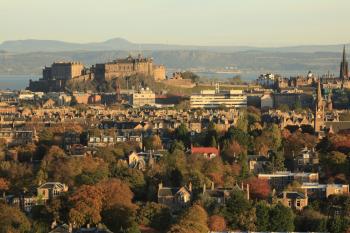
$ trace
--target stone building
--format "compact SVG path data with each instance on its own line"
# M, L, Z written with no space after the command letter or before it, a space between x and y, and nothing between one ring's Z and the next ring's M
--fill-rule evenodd
M80 76L83 74L84 66L82 63L78 62L55 62L50 66L52 67L45 67L43 70L43 79L46 80L64 80L66 81Z
M115 78L121 78L138 74L154 77L155 80L165 80L165 67L160 65L153 65L153 58L144 58L139 55L136 59L131 56L126 57L128 58L122 59L117 59L111 62L105 63L96 64L95 71L95 78L98 80L111 80Z
M288 191L284 191L277 196L277 201L283 204L284 206L292 208L292 209L301 210L308 205L308 197L305 191L304 195L303 193Z

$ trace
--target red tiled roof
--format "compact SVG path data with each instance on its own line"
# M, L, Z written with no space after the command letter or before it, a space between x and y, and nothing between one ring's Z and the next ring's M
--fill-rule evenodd
M214 154L219 155L219 150L215 147L192 147L191 150L191 154Z

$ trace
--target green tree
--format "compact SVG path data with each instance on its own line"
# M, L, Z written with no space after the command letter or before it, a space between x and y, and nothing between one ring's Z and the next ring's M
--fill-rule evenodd
M175 129L174 136L176 140L182 141L185 146L188 147L190 144L190 137L189 132L185 124L182 123L180 126Z
M293 212L290 208L286 207L279 203L270 210L270 231L275 231L279 232L284 231L289 232L294 231L294 219L295 217Z
M231 194L229 199L227 200L226 205L222 211L222 215L224 216L227 221L229 226L234 229L238 228L242 230L253 230L255 229L250 229L247 227L252 225L251 219L247 217L250 216L250 212L252 208L251 204L250 203L246 198L243 192L239 190L234 190Z
M270 209L266 202L265 201L261 201L256 204L256 215L257 221L256 223L257 231L259 231L263 232L268 231L270 223L269 217L269 213Z

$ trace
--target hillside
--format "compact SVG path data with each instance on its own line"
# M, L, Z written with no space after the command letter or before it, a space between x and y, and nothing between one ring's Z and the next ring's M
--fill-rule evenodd
M328 71L338 74L338 69L341 56L341 52L323 52L305 53L297 52L277 52L255 51L246 51L227 53L209 51L189 50L172 50L168 51L142 51L143 56L152 56L157 64L164 64L167 68L176 69L205 68L205 69L222 68L229 66L234 66L245 72L261 73L265 72L296 73L305 74L309 69L316 73L322 74ZM114 51L110 50L108 51L77 51L55 52L42 52L16 53L4 52L0 53L0 74L41 74L42 67L51 65L55 61L69 60L80 61L89 66L97 63L109 61L119 57L126 57L130 51ZM135 51L131 53L135 55L139 52Z

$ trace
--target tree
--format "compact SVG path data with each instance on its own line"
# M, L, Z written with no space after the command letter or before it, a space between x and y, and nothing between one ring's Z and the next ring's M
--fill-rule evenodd
M160 135L155 135L153 136L152 137L152 145L153 145L152 149L157 150L162 149L162 141L160 137L158 136Z
M184 143L181 141L175 140L171 145L169 151L171 153L173 153L175 150L184 151L185 149Z
M248 182L250 190L250 194L253 198L262 199L266 199L269 197L271 190L269 183L267 179L259 179L255 177L252 177L248 179Z
M28 219L18 208L12 207L6 204L0 203L0 232L3 233L27 233L30 231L31 225L30 221Z
M225 219L221 216L217 215L214 215L209 218L209 228L211 231L222 232L226 230L226 223Z
M157 203L151 202L147 202L147 203L143 205L138 209L138 213L137 216L139 224L152 227L158 230L160 230L164 231L168 229L171 223L172 219L171 213L169 208L163 205Z
M273 207L270 211L270 231L275 231L279 232L283 231L290 232L294 231L294 215L293 211L289 208L284 206L280 203L277 204L277 205Z
M136 205L133 204L132 201L134 195L131 190L129 186L124 182L118 179L110 179L108 180L102 181L97 184L97 187L101 193L103 209L109 209L117 205L118 206L122 206L127 207L132 209L136 209Z
M69 212L69 219L74 225L79 227L88 224L98 224L101 220L101 216L100 214L102 210L102 192L98 187L94 186L87 185L83 185L75 191L69 199L72 204L72 207Z
M228 143L228 140L223 150L222 155L223 160L228 162L232 164L238 157L240 154L244 153L244 148L242 148L236 140L230 140Z
M185 146L188 147L190 144L190 137L189 132L185 124L182 123L180 126L175 129L174 136L176 140L182 141Z
M269 154L270 166L270 170L273 172L279 171L283 171L285 170L284 161L284 157L283 153L279 152L277 152L271 151Z
M306 209L302 211L301 215L297 216L296 219L296 227L298 231L309 232L327 232L327 230L326 217L319 212L316 211L311 209Z
M246 198L243 192L239 190L234 190L231 194L229 199L227 200L225 208L222 211L222 215L224 216L228 223L230 227L234 229L238 228L242 230L254 230L255 226L253 225L255 221L255 219L250 217L252 217L252 212L255 216L255 210L252 210L252 207L250 203Z
M270 224L269 217L269 213L270 209L266 202L262 201L261 201L256 204L256 218L257 220L256 225L257 231L265 232L268 231Z
M172 226L169 232L170 233L191 233L207 233L209 229L208 229L207 225L208 217L206 212L200 205L196 204L195 204L186 211L181 217L178 223Z

